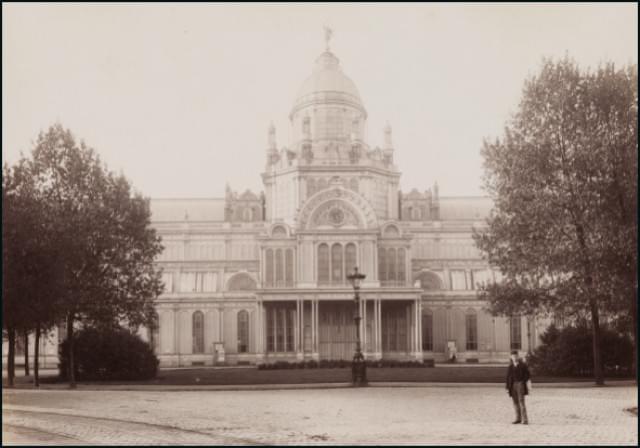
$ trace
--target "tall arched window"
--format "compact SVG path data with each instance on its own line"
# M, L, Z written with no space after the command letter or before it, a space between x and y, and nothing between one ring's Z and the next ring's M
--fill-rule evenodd
M425 290L437 290L442 289L442 283L439 277L435 273L429 272L423 272L415 277L415 281L416 280L420 282L420 287Z
M238 353L245 353L248 351L249 341L249 316L246 310L239 311L237 316L238 348Z
M343 274L344 270L343 265L343 256L342 247L339 243L335 243L331 249L331 269L332 273L331 278L332 283L337 284L343 282Z
M282 286L284 281L284 264L283 253L282 249L276 249L275 254L275 283L277 287Z
M379 248L378 252L379 280L380 281L386 281L387 279L387 269L386 254L386 250L383 248Z
M193 338L192 352L195 354L199 354L204 353L204 316L201 311L197 311L193 313L192 320L192 340Z
M227 289L230 291L241 291L256 290L256 283L251 276L245 273L237 273L229 280Z
M431 311L425 308L422 313L422 351L433 351L433 315Z
M421 218L421 212L420 208L416 207L412 209L412 213L411 218L413 220L420 220Z
M285 252L285 282L286 286L293 286L293 250L288 248Z
M477 314L475 310L469 309L466 314L465 318L466 326L466 350L474 351L478 349L478 342L477 319Z
M387 280L393 282L397 280L396 273L396 250L390 247L387 251L387 255L386 259L387 263Z
M329 272L329 246L323 243L318 246L318 282L321 284L328 284L330 279Z
M265 252L265 260L266 264L265 271L266 271L265 276L266 276L265 281L266 286L273 286L274 272L274 255L272 249L267 249Z
M248 207L243 210L243 220L248 222L253 221L253 210L249 207Z
M521 350L522 346L521 317L518 315L510 317L510 344L511 350Z
M405 249L399 248L397 251L397 278L398 282L405 283L406 281L405 257Z
M345 248L345 277L353 272L355 267L357 266L356 247L354 243L348 243Z

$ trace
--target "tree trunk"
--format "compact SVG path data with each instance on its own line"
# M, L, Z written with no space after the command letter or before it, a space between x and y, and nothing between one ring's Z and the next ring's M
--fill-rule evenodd
M34 385L37 389L39 386L39 356L40 334L40 323L36 324L35 335L34 358Z
M596 385L604 385L604 380L602 364L601 349L601 332L599 318L599 312L597 298L593 286L593 278L592 274L593 270L589 259L584 228L581 224L576 224L576 231L578 242L583 254L584 259L583 261L584 265L586 293L589 295L589 307L591 315L593 331L593 345L594 377Z
M29 348L28 337L28 333L29 332L25 331L23 336L24 338L24 364L25 376L29 376L30 372L29 365Z
M637 327L638 323L637 308L637 287L634 294L631 294L631 310L633 321L633 357L632 372L635 379L636 385L638 381L637 374L637 361L638 363L637 354Z
M590 299L589 303L591 312L593 332L593 349L594 371L594 377L596 384L600 386L604 385L604 380L602 364L601 349L601 332L599 318L599 310L595 299Z
M15 369L15 352L16 334L14 328L8 328L8 340L9 344L8 351L8 374L8 387L14 387Z
M75 373L74 352L73 322L74 320L73 314L69 314L67 318L67 335L66 335L68 342L68 365L69 389L76 389Z

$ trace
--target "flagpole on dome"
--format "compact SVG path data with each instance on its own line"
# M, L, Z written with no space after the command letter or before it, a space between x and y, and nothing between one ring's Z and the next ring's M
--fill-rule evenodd
M330 52L329 42L333 34L333 29L326 25L324 27L325 38L326 48L326 52Z

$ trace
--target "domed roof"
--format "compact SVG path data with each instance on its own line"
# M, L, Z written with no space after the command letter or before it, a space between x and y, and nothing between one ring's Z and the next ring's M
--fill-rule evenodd
M360 109L366 113L359 93L353 81L343 73L339 64L339 60L332 52L326 51L316 59L316 63L312 75L307 78L303 83L296 96L292 112L293 113L300 108L313 103L320 102L336 102L351 105Z

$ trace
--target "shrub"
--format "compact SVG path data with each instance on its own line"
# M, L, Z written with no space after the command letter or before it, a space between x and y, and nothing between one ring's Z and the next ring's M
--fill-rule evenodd
M528 357L528 362L534 374L570 376L593 376L593 360L592 333L591 329L584 325L571 326L561 329L551 326L541 337L542 344ZM630 375L633 359L633 346L629 337L603 327L601 331L602 357L603 369L607 375Z
M307 362L307 368L318 368L319 365L317 361L315 360L310 360L308 361Z
M76 380L146 380L154 378L157 373L159 361L149 344L144 341L138 336L123 328L85 328L74 334L74 357ZM60 361L59 370L61 379L65 381L68 377L68 367L69 345L68 341L64 341L59 347Z
M423 363L423 367L435 367L435 360L433 359L425 359Z

